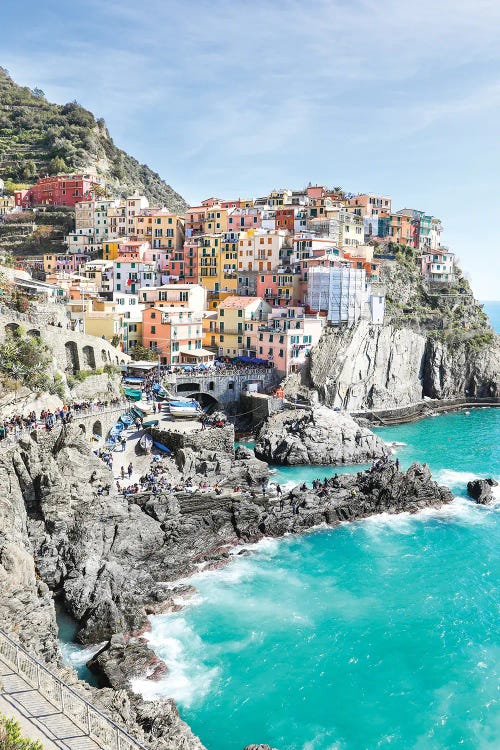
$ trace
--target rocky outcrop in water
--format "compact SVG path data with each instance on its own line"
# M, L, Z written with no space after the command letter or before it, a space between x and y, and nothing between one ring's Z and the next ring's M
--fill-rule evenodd
M493 500L493 496L492 487L498 485L497 481L491 478L486 479L480 479L469 481L467 484L467 489L469 496L473 498L478 504L487 504Z
M357 424L351 417L328 408L319 406L311 409L288 409L274 414L265 421L258 434L255 448L255 452L258 457L271 463L284 465L317 464L337 465L347 463L363 463L382 456L388 451L383 442L368 429Z

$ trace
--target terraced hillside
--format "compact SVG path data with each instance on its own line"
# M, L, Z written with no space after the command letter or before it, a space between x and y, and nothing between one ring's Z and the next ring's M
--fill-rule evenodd
M0 67L0 178L17 183L31 183L39 177L47 174L95 168L107 181L110 192L125 195L137 190L146 195L155 205L162 204L172 211L183 212L188 207L183 198L155 172L115 146L102 119L96 119L94 115L76 102L59 105L47 101L42 91L20 86L14 82L6 70Z

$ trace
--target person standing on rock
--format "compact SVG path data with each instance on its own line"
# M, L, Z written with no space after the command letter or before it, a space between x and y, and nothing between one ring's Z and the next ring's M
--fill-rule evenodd
M122 452L124 452L126 448L127 440L128 439L124 436L122 436L120 441L121 443Z
M400 468L400 465L399 458L396 458L395 463L395 465L398 472Z
M131 478L133 471L133 467L132 462L130 462L127 469L129 479Z

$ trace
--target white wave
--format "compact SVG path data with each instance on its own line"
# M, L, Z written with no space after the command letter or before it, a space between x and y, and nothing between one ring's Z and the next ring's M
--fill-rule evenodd
M153 623L152 631L146 635L150 646L168 667L168 674L159 681L140 679L132 680L131 685L133 691L140 694L147 700L162 698L173 698L186 708L205 697L219 673L218 667L210 667L204 664L202 659L206 651L204 644L200 638L183 618L162 615L151 619Z
M106 641L101 643L92 645L87 647L74 643L68 643L60 644L61 652L62 653L64 662L76 669L84 665L97 653L106 645Z

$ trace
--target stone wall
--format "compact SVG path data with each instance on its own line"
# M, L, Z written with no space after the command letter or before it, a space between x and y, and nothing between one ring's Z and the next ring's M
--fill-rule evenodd
M271 397L265 394L258 394L246 393L241 395L241 409L242 415L248 416L253 427L260 424L271 415L279 411L283 408L283 400Z
M174 452L182 448L190 448L196 451L204 450L234 454L234 445L235 437L233 424L229 424L221 428L214 427L203 430L199 429L189 432L181 432L174 429L161 429L153 428L151 432L152 438L164 444Z

